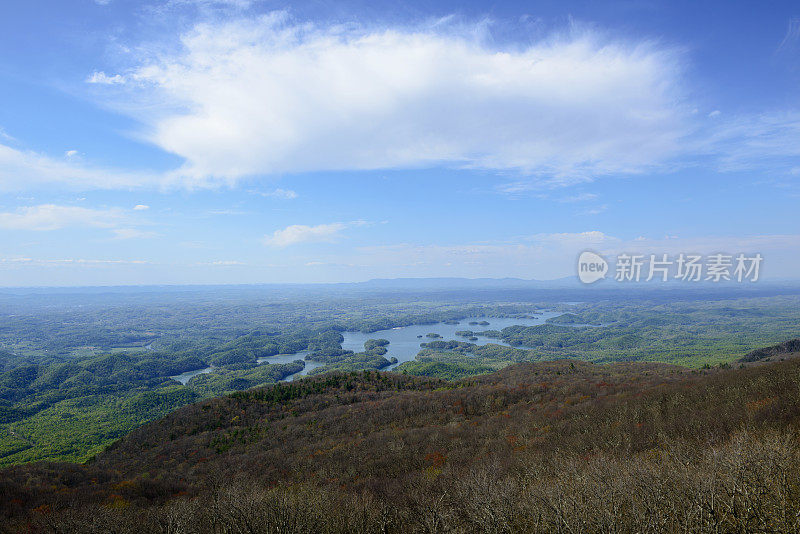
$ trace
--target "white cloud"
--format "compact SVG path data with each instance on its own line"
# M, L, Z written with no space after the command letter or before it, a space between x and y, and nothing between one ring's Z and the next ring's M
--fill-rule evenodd
M89 266L98 265L140 265L149 264L153 263L145 260L94 259L76 258L54 259L38 259L23 257L16 257L12 258L0 258L0 264L17 264L32 265L55 266L85 265Z
M234 216L245 215L250 212L238 209L214 209L206 212L211 215L217 215Z
M273 197L288 200L294 199L298 197L297 193L295 191L278 188L270 192L262 193L263 195L269 197Z
M777 51L789 51L794 49L800 39L800 19L794 18L790 19L786 34L778 47Z
M0 139L3 139L7 141L12 141L10 142L16 141L13 137L8 134L1 126L0 128Z
M136 211L141 211L148 210L150 206L142 204L136 204L133 209Z
M346 256L350 263L365 267L371 276L429 276L512 277L546 279L574 276L576 258L583 250L592 250L610 258L624 252L648 255L668 254L672 256L682 253L715 254L762 253L764 260L764 273L771 277L796 277L794 267L800 259L800 235L708 236L654 239L641 236L631 239L623 239L597 231L536 234L520 240L503 243L475 243L448 245L430 245L400 244L380 246L361 247ZM344 256L332 255L323 259L327 265L342 262Z
M800 235L792 234L768 234L766 235L736 236L713 236L683 237L672 235L666 235L660 239L651 239L640 236L633 240L621 241L605 248L604 251L612 255L624 252L632 253L655 254L665 253L669 254L692 253L707 254L724 253L728 254L766 252L779 252L800 255Z
M790 173L800 157L800 111L786 111L736 116L726 120L718 119L713 127L699 133L695 146L695 151L700 154L710 156L720 172L759 169L765 169Z
M137 172L88 166L76 161L51 158L45 155L30 151L21 151L0 143L0 190L27 190L52 184L57 184L74 189L108 189L163 185L169 184L169 177L146 172Z
M123 212L117 208L105 209L94 209L72 206L62 206L50 204L37 205L39 206L22 207L13 212L0 213L0 228L19 230L44 231L55 230L67 227L83 226L106 228L115 226L123 217Z
M91 84L112 85L118 85L126 83L126 78L120 74L116 74L111 76L102 71L96 71L86 79L86 82Z
M560 198L557 199L558 202L567 203L571 203L591 201L597 199L599 195L592 193L582 193L574 195Z
M236 260L218 260L214 261L202 263L199 263L199 265L226 266L238 266L247 265L244 262Z
M169 7L192 6L200 8L230 8L244 10L249 8L252 4L254 0L167 0L166 4Z
M443 23L415 29L378 29L294 24L281 12L251 20L201 24L182 37L183 48L177 53L147 58L129 75L148 90L138 118L148 124L150 141L187 161L175 175L196 184L234 181L243 176L321 170L399 168L442 165L507 169L555 175L557 180L570 182L604 174L638 172L673 155L685 130L677 53L652 44L615 41L586 31L559 36L527 46L501 49L479 38L483 25L455 28ZM151 106L160 104L163 110L154 114Z
M307 242L332 242L341 235L341 232L350 226L366 224L362 221L358 221L353 223L344 223L338 222L313 226L303 225L290 225L283 229L276 230L272 235L264 237L264 243L269 246L284 247L295 244Z
M149 238L156 237L158 234L152 231L145 231L133 228L118 228L113 230L114 235L114 239L118 240L137 239Z
M311 171L433 167L465 167L515 171L501 191L511 193L594 180L601 176L674 169L679 165L703 165L722 172L753 168L770 170L797 167L800 154L800 111L731 117L712 111L707 117L694 113L680 65L686 60L680 52L653 42L620 40L598 32L575 29L524 45L498 47L487 36L487 22L456 25L447 19L414 27L325 26L292 21L284 12L253 18L211 17L182 34L178 50L166 44L131 46L141 55L119 75L97 70L87 78L143 126L142 137L186 162L171 172L138 172L89 166L71 158L53 158L0 144L0 189L25 189L55 182L72 188L195 187L234 184L244 177ZM163 5L247 9L249 0L172 0ZM286 199L296 198L294 190L279 189L261 194Z
M284 200L290 200L295 199L299 196L295 191L287 189L278 188L273 190L268 191L250 190L249 193L256 195L269 198L278 198Z
M541 233L532 235L526 238L526 241L531 241L542 245L546 244L550 246L556 245L567 248L575 246L580 246L599 245L605 243L616 242L620 239L608 235L600 231L594 230L575 233Z
M69 150L65 152L65 157L70 158L72 158L78 155L78 151L76 150Z
M587 209L579 213L583 215L597 215L604 212L608 210L609 206L606 204Z
M503 243L477 243L446 245L424 245L404 244L364 247L359 248L356 255L348 255L349 260L376 270L386 269L386 276L421 276L512 277L545 279L573 275L575 259L580 252L587 249L602 250L616 247L622 240L599 231L587 231L572 233L541 233L527 236L519 240Z
M331 223L313 226L301 225L291 225L283 229L277 230L270 236L265 237L264 241L267 245L279 247L284 247L298 243L309 242L329 242L335 239L347 226L343 223Z

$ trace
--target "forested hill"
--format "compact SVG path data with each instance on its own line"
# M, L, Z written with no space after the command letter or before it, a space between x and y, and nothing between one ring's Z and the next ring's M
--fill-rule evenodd
M513 365L495 373L455 382L371 371L330 374L197 402L132 432L86 465L43 463L12 467L0 472L0 513L10 529L80 532L265 532L554 531L559 528L594 532L615 523L624 531L703 530L796 531L800 496L800 448L797 437L800 420L800 360L772 352L771 362L697 371L667 364L625 363L602 365L567 360Z

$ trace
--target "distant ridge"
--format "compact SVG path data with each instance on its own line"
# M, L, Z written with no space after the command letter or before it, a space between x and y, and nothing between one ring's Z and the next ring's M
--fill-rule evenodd
M784 354L790 354L800 352L800 338L794 339L775 345L754 350L738 360L738 362L745 363L759 361L767 358Z
M649 282L616 282L611 278L592 284L582 284L575 275L549 280L526 279L509 277L501 278L425 277L379 278L356 282L310 282L306 283L286 282L211 284L163 284L129 285L65 286L0 286L0 294L12 295L39 294L146 292L185 292L244 289L295 290L409 290L506 289L576 289L594 292L598 290L648 290L728 290L732 289L748 292L759 289L780 288L800 290L800 279L765 279L757 283L739 283L732 281L723 283L667 281L654 280Z
M573 276L550 280L543 280L512 278L471 278L449 277L425 278L381 278L350 284L346 283L340 284L374 288L437 288L446 289L472 287L491 288L540 288L563 287L575 287L580 285L579 281Z

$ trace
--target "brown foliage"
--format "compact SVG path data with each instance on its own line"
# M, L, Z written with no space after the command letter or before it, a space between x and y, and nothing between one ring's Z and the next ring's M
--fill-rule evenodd
M293 389L263 389L198 403L136 431L86 466L46 465L20 466L0 472L2 511L9 529L48 532L601 532L800 532L800 448L797 425L800 420L800 359L745 369L695 372L669 365L628 363L603 366L567 361L516 365L493 374L453 383L372 372L323 376L307 380Z

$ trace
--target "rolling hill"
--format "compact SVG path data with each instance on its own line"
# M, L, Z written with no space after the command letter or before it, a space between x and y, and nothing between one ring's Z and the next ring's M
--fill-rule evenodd
M778 347L764 351L771 361L695 371L667 364L625 363L602 365L567 360L513 365L495 373L454 382L379 372L336 373L241 392L188 405L132 432L86 464L42 463L10 467L0 472L0 514L8 531L63 532L500 532L639 531L797 531L800 506L800 361Z

